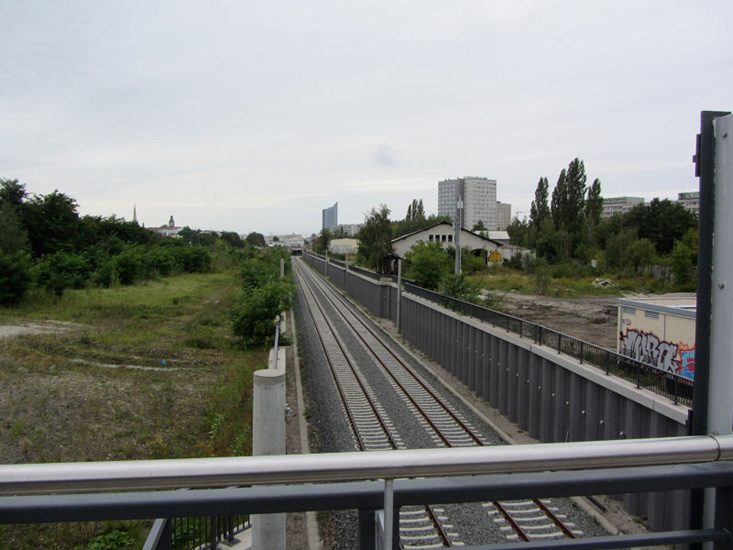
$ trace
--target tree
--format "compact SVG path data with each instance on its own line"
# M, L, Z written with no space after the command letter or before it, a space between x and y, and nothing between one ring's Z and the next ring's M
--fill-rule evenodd
M322 253L327 253L330 242L334 238L330 230L326 228L323 228L320 235L317 239L315 245L316 251Z
M245 242L251 246L260 247L266 247L266 242L264 236L260 233L254 232L250 232L245 238Z
M516 216L515 216L507 228L507 232L509 235L511 244L521 246L528 246L528 236L530 227L528 222L521 220Z
M564 225L575 240L580 231L584 215L585 206L586 184L587 179L583 161L576 158L569 164L566 175L566 197L562 216Z
M648 238L655 246L658 255L666 255L672 252L675 242L683 238L689 230L697 227L697 218L680 204L666 199L662 200L655 198L648 204L642 204L638 205L625 215L623 222L625 226L630 226L638 228L638 238Z
M647 239L639 239L632 242L629 246L626 252L626 256L628 259L628 265L632 267L637 271L651 265L655 254L655 246Z
M22 300L30 284L30 259L27 253L22 251L9 253L0 251L0 305L5 306L17 304Z
M433 290L437 289L442 279L452 271L452 262L449 256L439 243L433 242L426 243L421 241L414 245L407 253L405 257L406 271L406 276L414 281L421 287Z
M473 232L482 232L487 230L485 225L483 221L482 220L478 220L473 226L471 230Z
M598 226L600 224L603 207L603 199L601 195L601 182L597 177L588 189L585 205L585 216L589 227L591 240L595 239L595 230Z
M548 191L549 187L547 177L541 177L538 182L535 192L535 198L530 207L530 224L534 226L538 231L542 225L542 222L550 217L550 207L548 203Z
M81 226L81 222L77 212L77 204L74 199L56 190L48 195L34 195L24 203L21 216L23 224L27 232L33 256L38 258L48 254L64 251L71 251L77 248Z
M0 179L0 206L8 204L14 207L20 207L24 201L27 195L25 188L25 185L19 183L18 179Z
M220 239L228 245L234 248L244 248L244 242L241 238L236 232L222 231L220 234Z
M21 225L15 209L10 202L4 202L0 204L0 251L9 254L28 250L28 243L27 234Z
M372 208L365 218L365 222L358 234L360 240L359 247L359 255L369 266L373 268L379 273L384 272L386 258L392 254L392 230L389 218L390 210L383 203L378 209Z
M696 229L690 229L681 240L677 241L671 254L671 270L674 278L674 282L681 288L688 290L694 290L696 281L698 244L698 233Z
M564 220L564 213L566 209L567 195L566 172L564 168L560 174L552 194L551 205L551 214L552 220L556 229L560 228Z

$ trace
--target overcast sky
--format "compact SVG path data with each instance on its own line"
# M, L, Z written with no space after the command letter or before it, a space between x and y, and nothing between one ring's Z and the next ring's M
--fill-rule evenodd
M321 209L338 201L340 223L361 222L367 209L384 202L401 219L412 198L423 198L428 213L437 211L437 181L467 175L498 179L498 199L512 204L514 213L528 210L538 178L545 175L553 186L561 169L577 156L584 160L589 179L600 177L604 196L676 197L678 191L697 189L691 161L701 110L733 110L733 1L432 1L181 1L0 1L0 177L20 179L30 192L47 193L57 189L77 199L81 214L130 216L136 203L139 220L149 226L164 224L172 213L179 226L267 233L320 231Z

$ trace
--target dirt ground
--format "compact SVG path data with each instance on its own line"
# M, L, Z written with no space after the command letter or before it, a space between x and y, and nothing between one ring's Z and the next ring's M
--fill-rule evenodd
M494 294L499 300L498 309L511 315L537 323L568 335L615 351L617 344L617 310L615 297L597 297L573 299L561 299L538 295L527 295L509 292Z

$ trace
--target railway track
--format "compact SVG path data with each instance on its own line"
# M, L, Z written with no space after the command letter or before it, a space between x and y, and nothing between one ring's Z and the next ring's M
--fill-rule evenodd
M356 449L364 451L402 449L406 448L389 418L375 397L374 393L354 360L346 349L336 330L318 302L315 292L310 282L304 279L298 282L308 305L308 309L338 392L341 398L341 405L349 421ZM411 506L400 509L399 522L400 543L402 547L415 549L449 547L462 545L457 534L453 532L443 509L430 506Z
M298 265L298 273L307 280L311 289L318 288L322 295L338 313L343 321L361 343L364 349L382 369L390 384L430 435L436 446L460 447L490 444L462 415L451 407L421 375L395 352L382 335L375 330L356 312L356 308L328 284L310 270ZM508 540L519 540L524 541L574 538L583 534L549 499L534 499L521 501L496 501L481 503L488 516Z

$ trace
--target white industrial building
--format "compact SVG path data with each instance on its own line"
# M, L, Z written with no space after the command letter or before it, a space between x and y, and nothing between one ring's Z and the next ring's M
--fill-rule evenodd
M693 191L689 192L682 192L678 193L678 202L688 211L692 213L696 216L700 215L699 214L699 191Z
M467 177L451 180L439 181L438 215L455 217L457 199L461 197L463 204L463 219L462 226L466 228L473 228L480 220L487 229L494 229L497 225L497 203L496 198L497 184L496 180L489 179L482 177Z

